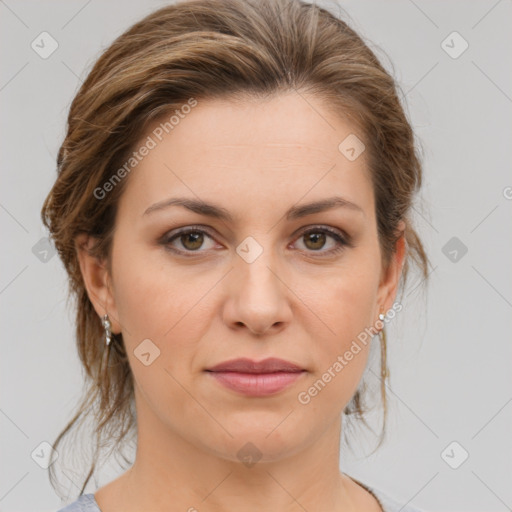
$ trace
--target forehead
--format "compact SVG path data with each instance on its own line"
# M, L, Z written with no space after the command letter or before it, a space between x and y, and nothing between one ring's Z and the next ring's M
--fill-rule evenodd
M197 105L186 114L180 115L170 129L169 114L154 122L141 139L141 145L151 137L153 147L129 175L129 182L121 199L120 210L129 206L130 212L141 214L153 203L174 195L188 196L230 205L230 211L243 210L250 203L257 202L262 210L280 205L287 207L300 201L306 202L338 193L368 209L372 209L373 197L364 151L356 160L350 161L339 149L340 143L355 132L362 137L359 129L340 116L332 113L326 104L314 97L290 93L263 100L252 98L245 101L215 100L198 100Z

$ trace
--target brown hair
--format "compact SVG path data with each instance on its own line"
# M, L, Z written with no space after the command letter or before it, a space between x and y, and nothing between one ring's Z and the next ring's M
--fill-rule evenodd
M119 451L136 424L133 402L133 379L120 334L115 336L110 349L105 348L103 328L85 289L77 257L76 237L83 232L98 240L91 252L110 266L110 251L114 230L117 204L128 178L123 179L100 200L94 192L110 179L129 157L150 123L172 112L191 99L265 97L287 91L314 94L361 128L375 193L378 234L385 264L394 254L399 220L406 222L407 259L417 264L423 276L427 278L428 260L421 242L411 225L409 215L414 194L421 186L422 172L412 130L400 102L395 82L363 40L341 19L327 10L298 0L191 0L169 5L145 17L116 39L98 59L71 104L66 135L57 157L58 177L43 205L42 216L69 276L70 294L76 301L76 339L79 356L86 373L84 395L75 415L54 442L55 449L71 430L93 417L96 442L92 464L81 490L82 494L95 469L98 455L106 442L112 441ZM343 412L364 420L363 394L360 387ZM383 433L385 429L386 406L385 379L387 370L385 339L381 359L381 385L384 414ZM406 260L401 283L403 289L410 266ZM54 467L50 465L50 481L54 487Z

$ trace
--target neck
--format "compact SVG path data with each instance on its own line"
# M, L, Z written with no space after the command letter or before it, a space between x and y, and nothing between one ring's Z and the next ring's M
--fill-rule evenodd
M303 446L284 456L262 458L254 464L244 463L235 456L231 458L225 455L232 450L219 448L217 453L201 439L192 440L171 429L152 413L149 407L140 400L137 405L138 430L136 459L132 467L118 479L117 492L111 494L112 502L103 501L105 512L111 509L164 511L215 512L234 510L241 512L254 512L264 510L277 510L281 512L326 510L337 511L356 511L354 489L355 484L339 471L339 459L341 418L326 427L322 436L311 443L304 442ZM236 442L227 435L226 446L245 446L244 440ZM102 498L102 493L98 490L97 499Z

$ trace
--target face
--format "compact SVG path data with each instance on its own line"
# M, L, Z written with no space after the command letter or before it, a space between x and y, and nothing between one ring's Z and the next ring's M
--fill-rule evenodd
M392 307L401 261L382 269L371 181L364 152L352 162L337 148L348 135L359 132L329 110L317 97L281 94L267 101L253 99L238 103L221 100L199 102L132 170L118 207L108 288L95 287L83 255L82 268L99 316L109 311L114 331L123 334L135 381L138 413L152 418L164 432L175 434L204 450L228 460L236 460L238 450L250 440L260 451L264 460L275 460L313 444L337 420L355 392L365 367L371 340L350 349L364 330L374 325L380 310ZM292 374L285 387L272 387L278 380L269 379L254 392L237 390L224 384L222 377L206 370L220 363L242 357L261 361L272 356L296 364L303 372ZM329 209L301 207L338 198ZM165 203L178 198L188 200L191 207ZM196 208L199 200L216 208ZM157 122L141 140L145 141ZM101 305L93 297L105 298Z

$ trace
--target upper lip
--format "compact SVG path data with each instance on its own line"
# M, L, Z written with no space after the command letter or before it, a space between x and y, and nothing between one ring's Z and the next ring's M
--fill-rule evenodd
M261 361L256 361L246 358L239 358L223 362L206 369L206 371L218 372L222 372L257 373L293 372L299 372L304 370L295 364L278 358L268 358Z

